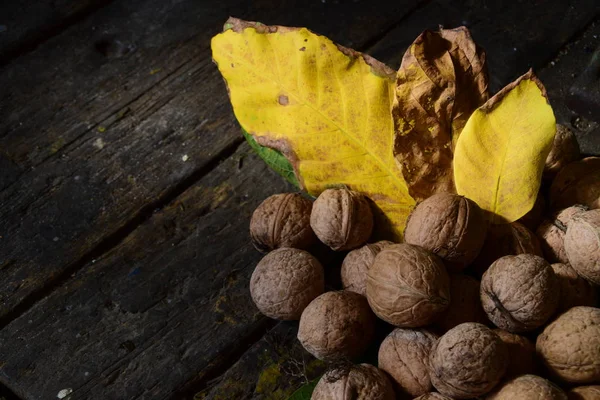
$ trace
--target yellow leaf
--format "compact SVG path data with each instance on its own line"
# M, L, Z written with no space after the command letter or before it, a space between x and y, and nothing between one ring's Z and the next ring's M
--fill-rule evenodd
M488 84L485 52L474 43L467 28L460 27L455 29L441 29L437 31L425 31L417 38L405 53L397 77L394 102L392 111L395 124L395 136L394 154L408 186L411 196L419 200L424 199L438 192L455 192L453 180L452 163L454 146L459 135L472 112L488 99Z
M555 132L555 118L544 87L538 79L530 71L503 89L472 114L458 139L454 159L454 172L455 182L458 193L472 199L482 208L490 212L492 223L512 222L520 218L533 207L541 182L541 178L546 158L551 148Z
M254 137L259 144L278 150L290 160L301 186L309 193L315 196L330 186L345 185L370 197L376 206L375 212L380 216L378 228L399 238L410 210L414 204L392 154L394 132L390 110L393 96L394 72L384 65L368 56L337 45L330 40L306 29L269 26L230 19L225 26L232 28L212 38L213 57L227 83L234 112L241 126Z

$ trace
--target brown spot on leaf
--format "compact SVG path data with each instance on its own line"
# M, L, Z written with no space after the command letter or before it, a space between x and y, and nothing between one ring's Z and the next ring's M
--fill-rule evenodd
M288 97L284 95L280 95L278 99L279 104L285 106L289 104L289 99Z
M304 46L300 48L299 51L305 51L306 50L306 46L305 48Z

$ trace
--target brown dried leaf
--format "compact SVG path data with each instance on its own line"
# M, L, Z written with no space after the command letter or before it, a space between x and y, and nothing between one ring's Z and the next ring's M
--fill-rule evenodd
M455 29L423 32L413 43L404 55L397 77L393 110L395 136L394 155L408 185L410 195L417 200L422 200L438 192L455 192L452 168L453 150L457 138L472 112L488 99L488 82L485 52L474 43L467 28L460 27Z

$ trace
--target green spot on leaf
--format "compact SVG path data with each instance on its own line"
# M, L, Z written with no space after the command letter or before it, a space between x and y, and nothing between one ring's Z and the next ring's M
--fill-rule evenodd
M300 187L293 168L292 166L285 156L278 151L259 145L253 137L244 130L242 130L244 136L250 145L263 160L275 171L293 185L297 187Z
M294 392L288 399L289 400L310 400L315 387L318 382L320 378L320 377L304 385Z

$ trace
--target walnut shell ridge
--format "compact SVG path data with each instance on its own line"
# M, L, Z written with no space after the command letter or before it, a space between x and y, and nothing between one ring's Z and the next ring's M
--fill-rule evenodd
M250 235L255 248L263 253L282 247L289 247L303 249L308 249L317 239L310 225L310 216L312 208L312 202L296 193L284 193L270 196L257 207L252 216L250 224Z
M568 393L568 400L596 400L600 399L600 385L591 385L589 386L582 386L571 389Z
M473 263L473 269L479 277L489 268L491 264L501 257L509 255L532 254L543 256L539 241L534 233L518 222L514 222L509 224L494 224L489 226L483 247L478 256Z
M560 210L576 204L581 204L593 209L600 208L600 157L589 157L570 163L560 170L553 181L550 190L550 205L552 210Z
M250 279L250 290L251 296L258 309L265 315L271 318L285 320L298 320L306 306L318 296L324 292L324 273L323 268L317 259L307 252L302 250L289 248L280 248L269 253L259 262Z
M554 384L546 379L535 375L521 375L506 382L496 391L486 396L485 400L512 400L516 399L521 400L567 400L567 396L564 391Z
M492 330L481 324L475 323L466 323L457 326L446 333L435 343L430 352L428 368L433 386L442 394L457 399L469 399L486 394L496 386L503 376L508 364L508 355L504 344Z
M576 270L578 274L594 284L600 285L600 210L590 210L576 215L570 222L565 235L564 242L565 251L570 265Z
M366 197L357 192L346 189L327 189L320 194L313 204L310 220L310 224L317 237L325 244L335 251L350 250L365 244L371 235L374 224L373 214L368 201Z
M316 358L327 361L345 359L352 359L362 354L372 340L374 331L375 317L371 310L365 297L351 291L335 291L324 293L312 301L305 309L300 319L298 334L298 338L303 347Z
M544 364L553 375L567 382L581 384L600 382L600 308L580 306L572 308L561 315L546 327L538 337L536 343L536 350Z
M311 400L395 400L395 394L391 383L387 376L380 369L368 364L362 364L352 367L340 376L338 371L329 371L323 375L315 387L312 395Z
M366 297L366 288L367 274L377 254L385 247L393 244L393 242L387 241L380 241L375 243L367 244L359 248L349 252L344 259L341 268L341 278L344 289L352 291L360 294Z
M515 333L530 331L542 326L552 315L558 306L559 296L559 282L551 267L543 258L528 253L515 256L505 256L493 263L483 276L481 283L481 299L483 307L490 320L500 328Z
M543 174L543 178L546 182L552 180L561 169L570 163L580 159L581 157L580 148L577 139L571 130L565 126L557 123L556 128L556 133L554 138L553 145L546 159Z
M461 274L450 274L450 296L451 300L448 308L435 323L435 326L439 328L443 333L460 324L467 322L477 322L485 325L489 323L487 316L483 309L480 298L480 282L476 279L470 276Z
M487 224L483 212L476 203L462 196L449 193L438 193L418 204L412 212L407 222L404 237L406 243L420 246L432 252L442 258L448 269L457 272L462 270L474 260L483 246L487 228Z
M411 328L428 325L436 320L447 308L450 302L449 285L449 278L445 268L440 258L420 247L408 244L395 244L385 248L376 256L372 266L368 271L367 284L367 298L372 309L377 316L387 322L398 327Z
M535 346L530 340L523 336L500 329L495 329L494 332L498 335L505 345L508 352L509 362L504 379L527 374L535 374L536 372Z
M426 394L425 394L418 397L413 400L453 400L452 398L448 397L436 392L431 392Z
M574 205L560 211L550 218L543 221L535 232L540 241L541 247L545 258L552 263L568 263L568 259L564 247L564 239L569 223L575 215L588 210L587 206L579 205Z
M560 288L560 298L557 313L561 313L575 306L594 306L597 304L598 296L596 288L581 276L568 264L556 263L551 265L558 279Z
M407 329L397 328L388 335L383 341L380 346L378 356L378 363L379 367L390 375L401 392L415 397L428 393L433 389L427 367L427 362L430 350L433 345L438 338L435 334L426 330Z

